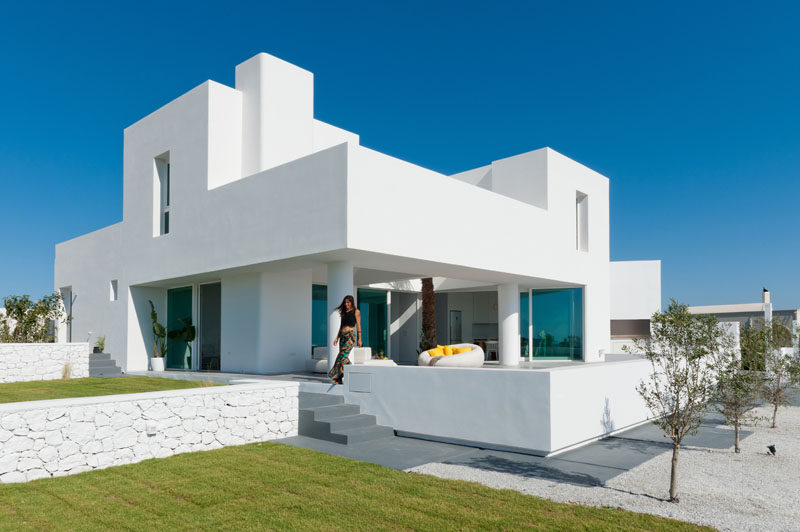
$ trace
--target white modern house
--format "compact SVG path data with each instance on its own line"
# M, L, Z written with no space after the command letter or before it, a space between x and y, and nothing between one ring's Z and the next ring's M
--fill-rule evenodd
M363 147L358 135L314 119L314 74L269 55L262 53L236 66L235 88L208 80L125 129L124 138L124 202L122 222L56 245L55 288L63 293L72 323L59 329L59 341L85 340L90 331L105 336L107 349L126 371L146 371L153 348L149 300L168 329L180 328L179 318L191 318L199 333L192 347L174 341L167 356L167 368L253 373L280 373L304 371L313 346L330 345L339 324L333 308L348 294L354 295L362 312L364 343L402 365L381 370L400 371L416 361L420 330L419 278L435 278L439 343L482 342L498 365L509 369L531 360L583 363L604 362L615 321L647 320L660 306L660 262L612 263L609 258L609 179L549 148L534 150L453 175L441 174Z

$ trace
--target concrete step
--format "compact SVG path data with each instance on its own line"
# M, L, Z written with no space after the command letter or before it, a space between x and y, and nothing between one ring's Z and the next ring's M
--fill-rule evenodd
M300 392L298 398L299 404L299 408L310 408L322 406L328 406L338 404L342 404L344 401L343 397L339 395L320 393Z
M106 360L94 360L90 359L89 364L89 368L101 368L118 367L115 361L110 359Z
M94 360L110 360L111 358L111 354L109 353L92 353L89 358L90 362Z
M313 419L316 421L325 421L337 418L359 414L360 412L360 407L356 405L341 403L343 404L337 404L301 409L313 412Z
M393 436L394 432L392 427L376 425L376 416L368 414L360 414L360 406L344 403L344 397L335 394L313 393L300 392L299 397L299 410L298 431L300 435L347 445L381 439Z
M327 421L331 432L340 432L344 430L370 426L376 426L376 419L375 415L361 414L346 416L332 419Z
M359 427L340 430L330 433L335 436L343 435L345 439L344 444L354 444L386 438L394 436L394 431L392 427L376 425Z

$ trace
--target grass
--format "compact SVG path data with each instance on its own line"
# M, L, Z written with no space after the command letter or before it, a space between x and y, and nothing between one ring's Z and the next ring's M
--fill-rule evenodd
M64 398L85 397L192 388L214 385L206 382L149 377L131 377L99 378L88 378L8 383L0 384L0 403L4 403Z
M673 520L608 508L594 508L553 502L511 491L490 489L479 484L408 473L275 443L261 443L179 455L65 477L39 480L24 484L0 485L0 530L312 530L466 530L695 531L711 529Z

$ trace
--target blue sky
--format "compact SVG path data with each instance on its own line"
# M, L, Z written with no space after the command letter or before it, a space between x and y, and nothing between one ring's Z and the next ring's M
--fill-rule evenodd
M450 174L547 145L611 178L611 259L662 259L662 294L693 305L758 301L762 285L771 289L776 308L800 307L798 196L800 181L800 4L789 2L321 2L146 2L124 3L15 3L4 5L0 26L0 296L25 293L39 297L52 289L54 244L119 221L122 215L122 129L209 78L232 86L236 64L263 50L315 72L315 114L320 119L360 134L363 145Z

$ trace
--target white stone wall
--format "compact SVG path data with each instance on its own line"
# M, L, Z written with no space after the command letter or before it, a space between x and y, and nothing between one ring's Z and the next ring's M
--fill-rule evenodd
M268 381L263 383L201 388L98 397L39 401L0 405L0 482L22 482L46 477L66 475L180 453L206 450L297 435L298 421L298 384L278 381Z
M0 343L0 383L61 379L65 364L70 364L71 370L70 374L72 378L81 378L89 376L89 357L91 350L90 344L84 342L78 343Z

